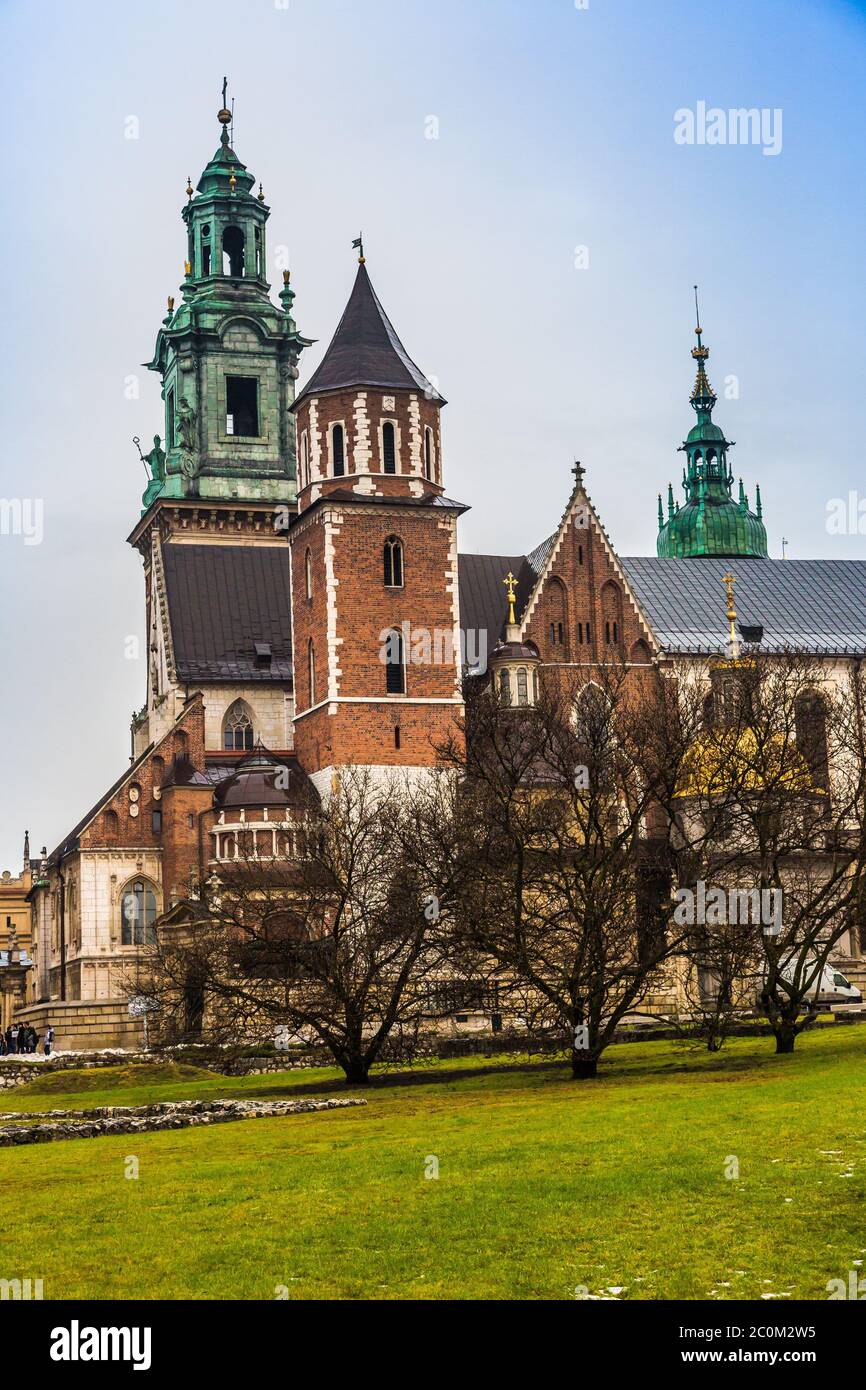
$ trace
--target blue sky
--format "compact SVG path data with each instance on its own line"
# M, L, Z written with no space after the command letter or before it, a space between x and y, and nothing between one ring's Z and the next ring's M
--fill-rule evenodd
M168 294L177 292L184 254L183 189L215 149L222 73L236 101L236 150L264 185L271 211L269 248L289 247L299 329L319 341L302 365L302 378L313 368L337 321L355 274L351 240L363 227L369 272L407 348L444 392L447 490L472 506L462 524L462 549L520 552L535 546L558 522L578 456L612 540L622 554L654 553L656 494L681 471L676 449L691 423L692 284L699 280L711 379L721 397L717 411L750 494L760 480L772 554L841 557L865 555L865 537L827 534L827 502L865 485L858 453L862 404L866 6L846 0L726 0L724 7L672 0L450 0L183 0L0 3L4 136L5 330L0 347L6 421L0 497L44 500L43 543L0 534L0 713L6 736L0 792L0 867L17 867L23 828L51 848L121 771L129 754L128 718L144 699L145 663L126 659L126 637L143 633L141 561L124 541L137 517L144 475L130 440L162 428L157 379L145 371ZM772 158L755 145L677 145L674 112L698 106L782 110L782 152ZM738 399L723 399L729 379L738 381Z

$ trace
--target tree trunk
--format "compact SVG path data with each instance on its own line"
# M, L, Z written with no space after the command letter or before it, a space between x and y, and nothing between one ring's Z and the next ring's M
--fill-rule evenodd
M598 1059L587 1055L585 1052L572 1052L572 1073L573 1079L590 1079L597 1077Z
M797 1033L795 1029L790 1026L783 1025L774 1031L776 1040L776 1054L790 1054L794 1052Z
M354 1056L340 1059L340 1064L343 1068L347 1084L352 1085L365 1085L369 1084L368 1066L363 1058Z

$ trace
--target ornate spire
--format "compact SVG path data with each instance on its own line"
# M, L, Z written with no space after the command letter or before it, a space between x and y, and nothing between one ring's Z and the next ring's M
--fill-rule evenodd
M697 365L697 378L689 400L697 418L680 450L687 455L682 484L686 504L672 508L672 489L669 493L668 520L659 527L657 549L659 556L681 558L712 555L765 557L767 553L766 531L760 515L749 511L748 496L741 481L738 501L733 494L734 478L729 466L729 451L733 444L711 417L717 398L705 371L710 350L704 345L697 286L694 286L697 344L690 352Z
M690 398L692 405L701 420L702 411L708 421L717 400L706 374L705 365L710 355L709 350L703 343L698 302L698 286L695 285L696 326L695 331L698 341L696 347L691 350L691 354L698 364L696 382Z

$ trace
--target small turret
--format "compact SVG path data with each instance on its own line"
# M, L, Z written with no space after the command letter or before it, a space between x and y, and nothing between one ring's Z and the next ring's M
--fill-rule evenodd
M538 671L541 664L540 655L534 644L525 642L521 638L520 627L516 620L516 578L510 571L502 582L506 586L509 608L504 641L500 642L492 653L489 661L492 687L501 704L507 707L523 708L534 707L538 700Z

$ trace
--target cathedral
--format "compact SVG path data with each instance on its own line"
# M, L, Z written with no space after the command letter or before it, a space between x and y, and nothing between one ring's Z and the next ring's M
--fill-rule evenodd
M165 424L145 459L151 476L129 539L143 565L148 656L146 702L133 719L131 761L51 853L32 863L32 968L25 1016L42 1032L50 1021L60 1047L136 1045L142 1024L129 1006L156 922L237 854L240 836L258 857L291 857L293 813L311 798L326 798L342 766L424 771L462 712L463 681L470 673L493 682L506 703L531 706L547 667L592 668L607 662L670 666L719 653L726 641L722 576L734 571L742 637L766 650L804 650L832 671L866 655L866 561L770 560L759 489L752 510L741 482L735 498L729 440L716 422L702 329L698 323L692 425L683 444L682 501L660 496L656 556L620 557L593 504L579 463L558 526L524 555L461 554L457 523L466 506L451 496L440 422L445 400L406 351L370 280L362 247L349 300L319 367L297 391L306 339L297 328L288 270L275 303L266 278L268 206L261 187L234 150L224 105L219 144L183 208L187 257L179 303L170 297L149 367L161 380ZM839 960L862 984L861 941L851 940Z

